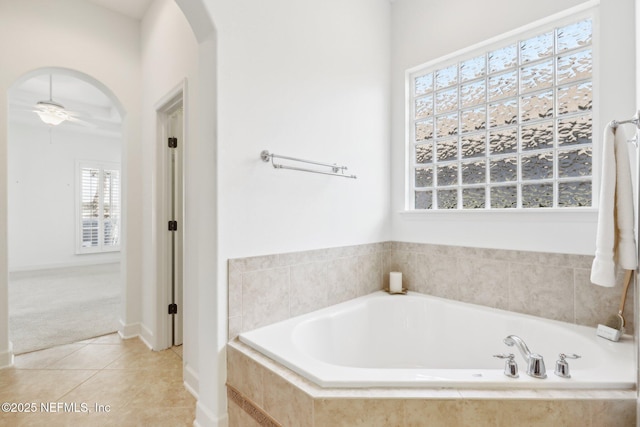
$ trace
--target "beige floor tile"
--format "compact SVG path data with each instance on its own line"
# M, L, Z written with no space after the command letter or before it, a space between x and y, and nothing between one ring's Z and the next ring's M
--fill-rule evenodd
M11 414L16 416L7 419L10 424L2 424L4 418L0 417L0 425L20 427L74 427L78 426L87 427L92 427L117 426L121 419L120 413L95 413L92 408L88 408L89 412L85 413L78 409L79 412L59 412L55 413L51 412L44 412L24 414Z
M116 333L81 342L17 356L15 367L0 370L0 401L13 402L33 402L37 404L35 413L0 413L0 426L25 427L90 426L191 426L194 422L196 401L183 385L181 350L171 349L160 352L152 352L138 339L122 340ZM51 401L54 406L59 402L68 404L65 411L55 413L43 411Z
M142 344L138 339L130 340L124 340L116 333L112 334L105 335L98 337L94 338L91 342L91 344L117 344L130 341L136 342Z
M96 338L89 344L93 346L106 345L116 345L118 346L127 352L147 352L151 350L140 340L136 339L128 339L124 340L117 334L111 334Z
M106 345L94 345L88 344L70 355L50 365L49 368L54 369L101 369L110 364L123 355L126 351L126 347L116 344Z
M61 345L44 350L21 354L15 357L14 366L18 369L42 369L46 368L85 346L87 344L81 344L77 343L75 344Z
M167 412L172 409L189 408L194 408L196 404L196 400L187 390L179 390L178 387L167 387L163 388L149 388L145 390L141 390L133 400L127 405L126 410L131 410L135 408L141 410L151 407L159 407L160 404Z
M169 349L161 351L127 352L106 366L106 369L129 369L152 370L164 370L171 369L182 370L182 359L176 353Z
M34 369L26 370L21 370L13 369L0 370L0 402L44 402L55 401L75 388L97 373L95 370L38 370Z
M104 405L108 405L112 408L117 409L121 409L127 406L140 392L142 385L138 384L139 378L131 372L122 370L102 370L91 378L69 392L61 398L66 401L82 401L94 406L95 404Z
M109 425L121 427L136 427L143 426L166 427L191 427L195 418L195 411L191 408L172 408L168 410L164 407L150 407L148 408L131 408L123 413L113 418L114 423Z
M87 344L92 342L95 341L96 337L93 337L88 339L76 342L76 344Z
M181 358L183 358L183 346L181 345L177 346L175 346L171 347L171 350L175 353Z

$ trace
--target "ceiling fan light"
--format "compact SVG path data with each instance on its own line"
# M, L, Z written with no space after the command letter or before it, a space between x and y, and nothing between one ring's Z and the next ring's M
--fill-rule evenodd
M36 112L42 121L46 124L54 126L58 125L64 121L69 119L69 116L62 105L51 102L46 102L42 101L37 104L38 109Z

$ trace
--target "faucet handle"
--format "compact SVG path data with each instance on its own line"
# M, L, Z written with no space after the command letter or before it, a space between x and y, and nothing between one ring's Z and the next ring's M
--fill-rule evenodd
M533 352L530 356L528 361L527 374L535 378L543 379L547 377L545 365L543 356Z
M569 354L559 353L559 360L556 361L555 372L554 370L555 375L559 376L563 378L571 378L569 370L569 365L566 359L577 359L582 357L576 354Z
M562 359L578 359L582 357L582 356L575 354L568 354L560 353L559 356Z
M503 353L501 354L497 354L493 355L493 357L503 359L514 359L515 357L516 356L512 353L507 354Z
M493 357L503 359L507 359L505 363L504 372L505 375L512 378L519 378L517 362L516 364L515 360L515 356L512 352L508 354L499 354L493 355Z

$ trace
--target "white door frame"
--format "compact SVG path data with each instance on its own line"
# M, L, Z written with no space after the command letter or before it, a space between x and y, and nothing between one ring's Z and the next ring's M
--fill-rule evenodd
M185 79L156 103L157 128L155 173L156 177L155 194L155 224L154 228L156 247L155 273L156 277L157 313L156 320L157 330L155 351L172 347L172 319L168 312L168 307L171 301L171 272L170 233L167 227L170 216L169 204L170 174L168 170L169 160L167 141L169 136L178 136L178 149L183 154L186 129L187 105L186 99L187 87L187 81ZM170 115L179 107L183 107L183 123L181 135L168 135L167 130ZM182 241L177 245L182 251L184 238L183 210L185 205L183 201L181 211L177 213L178 227L178 238ZM176 295L176 301L178 305L178 317L183 320L183 290L182 285ZM178 282L182 283L182 271L178 270ZM183 162L184 157L181 153L178 158ZM182 166L178 173L185 173ZM184 188L177 189L184 195ZM182 327L183 321L178 321L179 327ZM180 180L183 186L185 180Z

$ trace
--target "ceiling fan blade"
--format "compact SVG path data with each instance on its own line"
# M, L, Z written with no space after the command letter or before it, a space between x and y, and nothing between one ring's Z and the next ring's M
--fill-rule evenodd
M94 116L86 112L82 112L76 111L66 110L67 114L71 117L83 119L92 119L93 117Z
M76 123L83 126L92 128L97 129L98 127L97 125L85 120L79 119L71 115L70 114L67 120L68 121L74 123Z

